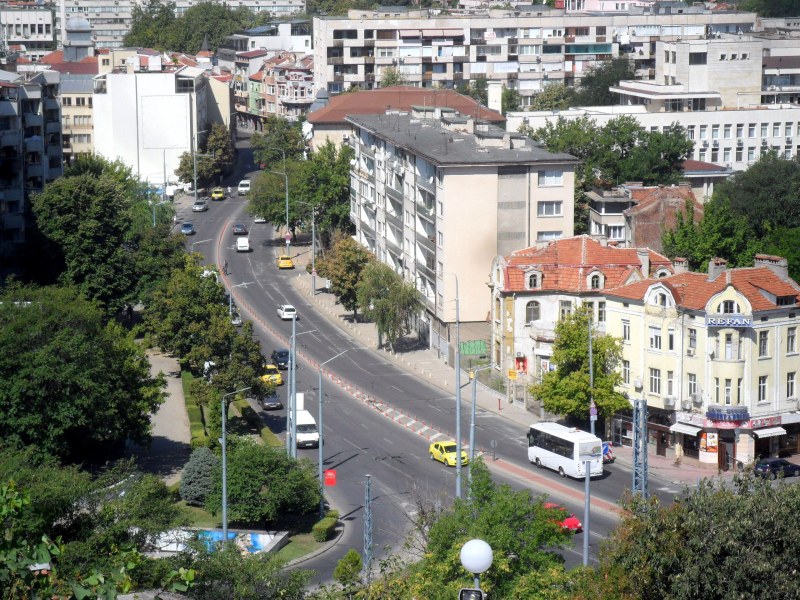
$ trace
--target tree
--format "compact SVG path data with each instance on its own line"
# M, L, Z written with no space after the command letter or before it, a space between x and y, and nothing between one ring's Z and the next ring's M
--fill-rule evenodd
M592 338L594 386L590 387L588 343L588 324L589 312L585 307L581 307L572 314L562 319L556 324L552 358L557 370L546 373L540 383L532 386L530 390L533 396L540 399L548 412L585 420L589 413L590 395L594 398L599 414L609 418L618 411L630 408L630 402L614 388L621 383L621 374L617 370L622 354L621 340L593 331Z
M320 275L330 280L333 293L339 298L339 302L348 310L352 310L356 319L358 306L357 287L362 271L373 258L372 254L357 242L350 237L342 237L334 243L330 252L324 259L317 261L317 269Z
M623 520L599 553L600 564L597 569L588 570L572 597L579 600L622 598L685 600L700 598L711 600L727 598L796 598L800 587L795 579L785 577L784 573L797 571L800 541L794 533L800 506L800 494L795 486L781 482L774 486L767 480L746 474L728 483L705 479L678 501L663 507L655 498L647 502L631 497L624 504Z
M519 111L521 106L521 96L517 90L503 86L501 101L501 111L504 115L512 111Z
M133 270L135 285L131 295L133 299L148 303L150 295L160 286L173 270L181 268L184 260L185 252L184 241L181 235L171 234L171 224L157 223L156 227L149 226L143 229L138 235L132 236L127 243L133 265Z
M360 578L363 567L363 563L360 554L355 550L351 548L337 564L333 572L334 579L343 587L343 593L347 594L347 598L351 598L354 591L360 583Z
M404 85L408 82L399 70L394 67L389 66L382 69L382 76L380 82L380 87L384 88L388 87Z
M180 181L189 182L194 181L195 161L196 165L198 187L205 187L219 180L225 173L230 171L236 160L236 151L229 132L225 125L216 122L211 125L209 133L206 137L200 139L196 158L192 152L185 152L181 154L175 174Z
M236 441L228 452L228 515L231 520L243 525L264 526L274 522L277 517L286 513L305 514L316 509L319 505L321 494L315 466L307 460L296 460L287 456L285 450L259 445L246 437ZM215 489L207 498L206 507L216 514L221 508L221 474L218 469L215 474Z
M529 109L533 111L544 110L565 110L574 104L573 100L575 93L574 89L566 86L562 83L552 83L547 85L538 93L533 96Z
M150 0L144 5L134 5L132 12L131 28L123 40L126 47L138 47L166 49L167 35L176 21L174 2L161 2L157 0Z
M467 83L462 84L458 86L457 91L462 94L469 96L479 103L485 106L488 102L488 81L484 75L481 75Z
M214 475L219 465L219 459L209 448L196 448L192 453L181 474L180 493L182 499L188 504L202 506L213 489L214 481Z
M262 132L254 134L251 139L251 144L255 162L263 169L283 172L283 166L284 153L286 161L303 158L307 149L307 145L303 135L300 123L292 123L281 117L271 115L266 118Z
M294 233L298 225L308 213L307 207L302 207L296 203L306 167L304 161L288 160L284 166L280 161L276 165L275 170L267 169L258 174L252 183L248 203L248 209L251 213L262 216L277 227L286 225L286 182L288 177L289 192L289 227ZM283 176L284 171L287 177Z
M164 376L152 377L143 348L115 322L105 324L101 310L81 296L76 288L40 288L11 286L0 295L0 438L15 446L35 445L43 452L67 459L102 460L121 448L126 439L142 443L149 439L150 416L163 401Z
M375 261L367 264L362 271L356 290L357 302L365 317L375 322L378 330L379 338L379 346L384 336L391 349L398 339L409 332L413 317L423 311L418 291L387 265Z
M618 85L620 81L634 79L635 71L633 62L624 57L618 57L601 63L589 69L581 79L575 103L579 105L592 106L611 105L619 103L617 95L609 91L609 88Z
M773 17L792 17L800 14L800 7L797 0L745 0L737 5L738 10L757 12L760 17L772 18Z

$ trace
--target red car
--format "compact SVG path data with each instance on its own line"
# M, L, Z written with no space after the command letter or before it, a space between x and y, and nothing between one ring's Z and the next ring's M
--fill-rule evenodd
M574 514L569 512L563 507L555 503L549 502L544 504L544 508L550 510L557 511L560 513L552 520L559 524L563 528L568 530L574 533L578 533L582 531L582 523ZM564 514L567 514L566 518L562 518Z

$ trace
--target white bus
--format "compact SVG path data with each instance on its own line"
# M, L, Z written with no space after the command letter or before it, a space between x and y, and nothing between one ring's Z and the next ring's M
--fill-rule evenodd
M590 477L600 476L603 472L602 440L587 432L577 429L550 422L542 422L530 426L528 434L528 459L539 468L546 467L556 471L563 477L585 478L585 460L590 456Z

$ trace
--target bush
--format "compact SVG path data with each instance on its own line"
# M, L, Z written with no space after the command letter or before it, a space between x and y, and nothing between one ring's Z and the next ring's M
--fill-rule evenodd
M211 437L205 435L201 437L192 437L190 444L192 450L207 448L211 448Z
M327 510L324 516L327 518L332 518L338 520L340 516L339 511L334 509Z
M207 497L214 487L214 475L219 463L219 459L209 448L197 448L192 453L183 470L180 488L181 498L191 505L203 505Z
M312 526L312 533L316 542L324 542L330 539L334 530L335 530L338 520L331 517L325 517Z

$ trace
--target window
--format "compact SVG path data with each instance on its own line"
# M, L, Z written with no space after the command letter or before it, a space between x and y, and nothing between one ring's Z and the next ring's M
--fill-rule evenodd
M727 379L727 377L724 381L724 405L732 405L732 379Z
M539 273L533 273L528 275L528 279L527 281L529 289L535 289L539 287Z
M689 343L688 347L692 349L697 349L697 333L696 329L690 328L688 331Z
M532 301L527 303L526 308L526 322L529 323L540 319L540 303L537 301Z
M541 201L537 203L537 216L541 217L552 216L562 216L562 207L563 203L560 201Z
M755 138L756 136L756 124L751 122L748 126L748 137L751 138Z
M796 327L789 327L787 330L787 353L796 353Z
M559 304L560 308L560 319L564 319L572 314L573 307L571 301L565 301L561 300Z
M687 138L691 140L695 140L695 127L694 125L690 125L688 126L687 127Z
M713 125L712 128L712 139L719 139L720 131L720 126L718 125Z
M607 227L607 234L609 239L616 240L625 240L625 226L614 226L612 225Z
M649 371L649 392L652 394L661 394L661 376L660 369L650 368Z
M780 134L781 128L781 123L773 123L772 134L773 137L780 137L781 133Z
M727 123L724 127L724 134L723 132L724 139L731 139L732 135L732 125L728 124Z
M439 231L437 233L437 244L439 247L443 247L443 232Z
M667 371L666 378L666 396L672 396L674 395L673 391L673 387L674 371Z
M560 239L562 235L562 231L539 231L537 234L537 241L542 242L552 241Z
M715 392L714 390L715 396L714 395L715 400L715 403L718 404L720 403L720 387L719 378L714 378L714 384Z
M752 163L755 159L755 148L751 147L748 147L747 152L747 161Z
M538 183L539 187L562 186L563 184L563 171L559 170L546 170L544 171L539 171L538 176Z
M590 285L591 289L600 289L601 287L601 277L599 274L595 274L591 276Z
M742 393L742 378L737 379L737 404L742 404L743 400Z
M765 139L768 135L768 123L761 123L760 130L761 134L760 137Z
M630 335L631 331L630 326L630 320L622 320L622 337L624 342L630 342Z
M795 388L796 372L788 372L787 375L786 386L786 390L787 398L792 398L796 397L795 394Z
M731 161L731 148L724 148L723 151L723 161L727 163Z
M743 158L743 148L741 147L737 147L736 149L735 158L736 162L742 162Z
M744 128L744 124L737 124L736 131L736 135L737 139L742 139L744 136L743 132Z
M70 97L63 97L62 100L62 105L65 106L72 106L72 98Z
M707 64L707 52L689 52L689 65L703 65Z
M687 390L690 397L695 395L698 393L697 382L697 378L696 374L688 373L687 376L688 381Z
M707 126L705 125L701 125L699 131L699 140L703 140L707 139Z
M768 331L760 331L758 337L758 357L768 357Z
M661 341L661 332L660 328L651 326L649 329L649 345L651 349L660 350L662 346Z
M793 123L791 122L786 122L785 125L784 134L787 138L788 137L792 136L793 127Z
M729 300L721 302L718 306L717 312L727 314L737 314L740 312L739 305L735 301Z
M674 351L674 330L669 328L668 333L668 350L672 351L673 349Z
M767 402L767 383L768 379L767 376L763 375L758 377L758 402Z
M623 384L630 384L630 361L626 360L622 360L622 366Z
M606 301L598 301L598 307L597 318L598 322L605 322L606 318Z

